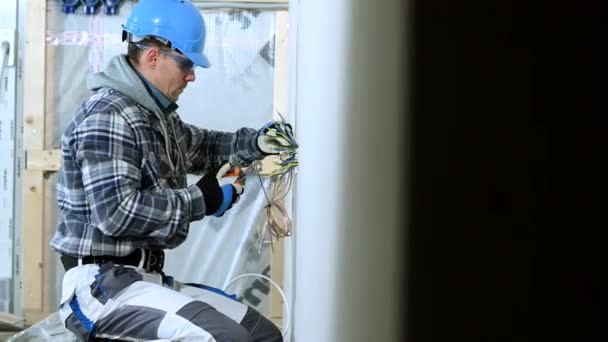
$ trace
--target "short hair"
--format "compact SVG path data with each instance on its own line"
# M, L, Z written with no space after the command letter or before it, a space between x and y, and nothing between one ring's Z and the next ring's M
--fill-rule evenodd
M153 46L157 47L163 51L170 51L171 47L170 42L165 43L155 37L148 37L136 42L129 42L128 45L127 55L132 62L137 65L139 63L142 53L142 49L138 48L135 44L140 44L149 46Z

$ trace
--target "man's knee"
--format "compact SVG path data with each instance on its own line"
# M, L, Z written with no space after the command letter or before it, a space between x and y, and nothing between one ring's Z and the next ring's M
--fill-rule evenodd
M223 335L226 336L225 341L236 342L252 342L256 341L249 333L245 328L237 324L231 326L227 332ZM224 339L220 339L222 340L217 341L224 341Z
M248 308L247 312L241 323L242 326L251 334L253 341L260 342L282 342L283 338L281 330L267 318L252 308Z
M250 335L248 330L235 321L224 315L208 304L200 301L195 300L189 303L176 312L176 315L180 316L191 322L195 326L203 330L217 341L246 342L250 342L254 341Z
M254 341L275 342L283 342L283 338L281 330L271 321L265 317L262 316L260 323L257 328L253 332L253 337Z

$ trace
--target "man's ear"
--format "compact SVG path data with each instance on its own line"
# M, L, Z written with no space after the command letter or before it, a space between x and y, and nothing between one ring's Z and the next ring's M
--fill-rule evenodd
M149 68L154 69L156 68L159 56L158 49L152 48L148 48L143 51L142 56L142 60Z

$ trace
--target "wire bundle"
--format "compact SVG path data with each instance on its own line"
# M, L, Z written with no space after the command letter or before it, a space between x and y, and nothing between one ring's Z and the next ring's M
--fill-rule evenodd
M270 124L263 134L270 138L271 143L278 147L280 163L278 163L279 167L270 174L271 177L287 173L291 171L298 166L298 161L296 158L297 150L299 146L294 137L291 125L286 122L281 114L277 112L280 119Z
M270 187L270 197L263 187L262 188L267 199L267 203L264 207L260 218L261 222L258 226L257 232L259 237L259 244L258 249L261 249L263 241L271 242L271 247L274 251L273 241L278 240L284 237L291 236L292 228L292 223L285 205L284 200L291 187L293 176L292 171L286 173L280 174L272 177Z
M271 182L269 192L265 189L260 175L261 164L251 165L251 169L257 174L262 189L266 198L267 202L263 209L257 231L258 235L258 251L260 251L264 242L270 242L272 248L274 251L273 241L278 240L284 237L291 235L292 227L292 223L285 205L284 200L291 188L294 171L299 164L296 158L298 146L292 131L291 125L286 122L279 112L280 119L270 124L264 134L272 139L270 141L279 147L279 158L278 167L270 174Z
M292 222L288 214L284 201L292 186L293 175L299 163L296 157L298 145L293 135L291 125L285 122L282 116L278 113L280 120L269 124L264 132L275 146L280 146L278 168L269 174L271 180L269 191L265 189L261 176L262 166L261 161L254 161L241 176L244 184L246 175L256 174L267 202L262 211L260 218L260 223L257 228L257 241L246 249L243 254L257 245L257 252L260 253L264 244L269 242L274 252L273 241L292 235ZM282 333L285 337L290 326L290 308L286 297L280 286L267 276L261 274L247 273L233 279L225 286L224 291L240 278L252 276L265 279L274 285L281 295L284 305L285 320L283 326Z

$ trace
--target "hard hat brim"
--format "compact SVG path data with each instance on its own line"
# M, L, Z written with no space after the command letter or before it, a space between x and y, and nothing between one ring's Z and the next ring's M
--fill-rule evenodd
M211 66L209 61L205 54L201 53L185 53L186 57L187 57L192 61L194 65L204 68L208 68Z

